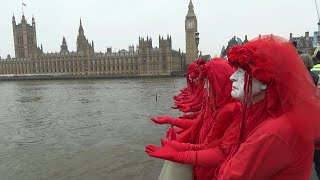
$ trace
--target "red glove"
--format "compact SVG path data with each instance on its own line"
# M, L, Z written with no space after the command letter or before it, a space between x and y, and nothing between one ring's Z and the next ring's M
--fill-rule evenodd
M170 137L169 135L168 139L175 140L176 140L177 135L178 134L174 133L174 127L172 124L170 129L171 129Z
M183 107L179 107L179 110L182 112L186 112L184 113L190 112L191 108L190 106L185 106Z
M194 124L194 121L190 120L186 120L177 118L172 118L169 116L160 116L157 118L151 117L151 120L156 123L159 124L169 124L180 127L180 128L185 129L186 129L190 127Z
M205 145L203 144L196 144L184 143L180 143L176 141L168 140L163 140L162 138L160 139L162 146L169 146L174 149L178 151L184 151L197 150L201 150L205 149Z
M197 104L193 106L192 107L192 112L200 111L203 105L204 104L201 103Z
M176 106L173 106L170 108L174 109L178 109L180 107Z
M179 117L179 118L186 119L193 119L197 117L200 113L201 112L196 112L189 114L185 114Z
M181 101L177 101L173 103L177 106L182 106L183 104L183 102Z
M180 110L183 112L193 112L200 111L203 105L203 103L201 102L199 103L191 103L180 105L182 106L177 105L177 106L179 109Z
M210 168L211 167L216 167L224 161L226 157L218 148L207 149L199 151L180 151L180 152L174 149L169 146L160 147L152 145L147 145L145 151L149 156L162 159L169 160L175 162L186 164L195 165L199 165L201 166Z
M178 135L182 133L185 129L181 128L177 128L179 127L175 128L176 134Z
M151 117L151 120L156 123L159 124L171 124L173 120L174 119L169 116L160 116L157 118Z
M188 164L188 161L185 160L188 158L185 158L185 152L179 152L169 146L160 147L153 145L150 144L145 147L146 148L145 152L148 153L149 156L162 159L169 160L175 162L183 163Z
M173 99L177 101L181 101L179 100L183 97L174 96Z
M166 138L171 139L174 133L175 136L179 134L185 130L181 128L172 128L172 127L168 129L166 133Z

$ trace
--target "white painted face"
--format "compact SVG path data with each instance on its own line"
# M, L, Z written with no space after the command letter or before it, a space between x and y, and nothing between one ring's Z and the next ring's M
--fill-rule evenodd
M238 68L238 69L235 73L231 75L230 79L233 83L232 82L232 87L231 96L236 99L244 100L244 80L245 70ZM267 86L263 83L255 78L252 78L252 98L263 90L265 90Z

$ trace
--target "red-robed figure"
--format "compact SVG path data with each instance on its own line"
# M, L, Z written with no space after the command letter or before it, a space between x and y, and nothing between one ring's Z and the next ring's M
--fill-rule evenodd
M310 76L293 45L288 41L280 37L272 35L262 36L249 42L242 46L236 46L228 51L228 59L231 64L239 68L230 78L233 82L232 96L241 99L242 105L242 113L237 141L232 147L232 151L222 165L216 178L221 180L234 179L249 180L262 179L282 180L286 179L295 180L309 179L312 165L314 139L318 136L319 124L318 119L320 116L320 106L319 93L314 85Z

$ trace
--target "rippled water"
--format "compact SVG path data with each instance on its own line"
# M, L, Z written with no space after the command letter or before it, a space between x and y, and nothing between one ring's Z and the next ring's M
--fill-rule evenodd
M181 78L147 78L145 79L68 80L60 81L24 81L0 82L0 179L91 179L138 180L142 179L149 180L157 179L162 165L163 161L149 157L144 151L145 144L159 142L159 137L163 135L167 126L158 126L149 120L150 115L167 115L178 116L179 112L170 108L173 102L172 96L178 93L181 88L185 86L185 80ZM157 92L158 101L154 98Z

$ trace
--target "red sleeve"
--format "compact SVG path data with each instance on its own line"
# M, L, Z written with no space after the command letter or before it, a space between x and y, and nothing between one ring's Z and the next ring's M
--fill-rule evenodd
M196 106L194 105L202 104L203 98L201 97L199 98L194 101L188 103L180 104L182 106Z
M219 149L220 148L210 148L212 149L208 149L197 151L190 151L180 152L178 156L177 157L177 162L188 164L195 166L200 166L208 168L216 167L224 161L226 157L225 156Z
M179 117L179 118L183 119L187 119L192 120L196 118L196 117L202 112L198 111L190 114L185 114Z
M185 119L175 118L172 123L172 125L176 126L183 129L187 129L191 127L196 121L192 120Z
M275 136L270 134L257 132L250 136L240 147L238 151L222 170L222 176L218 179L225 180L234 179L249 180L268 179L274 175L289 164L293 157L293 152L289 148L286 143L281 140Z

